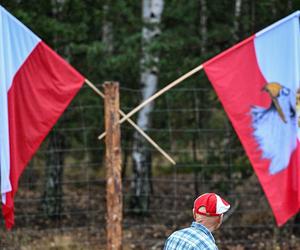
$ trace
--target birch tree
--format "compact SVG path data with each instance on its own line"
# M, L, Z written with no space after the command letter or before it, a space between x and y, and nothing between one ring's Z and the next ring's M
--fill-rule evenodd
M239 39L239 34L238 36L239 29L239 25L241 13L242 5L242 0L235 0L235 7L234 18L233 33L233 37L234 41L238 41Z
M143 0L142 11L143 26L142 31L142 56L140 64L141 70L140 80L142 95L142 101L153 95L157 88L158 78L158 71L157 64L159 60L159 56L157 54L150 51L151 46L159 35L161 31L159 27L163 10L164 2L163 0ZM139 133L135 132L134 136L132 156L133 164L133 180L131 184L132 193L131 204L131 208L136 212L141 213L147 212L149 207L149 197L151 190L151 154L147 147L146 141L141 137ZM149 129L151 122L151 113L155 104L152 102L146 106L139 112L137 120L137 125L145 131Z
M63 150L65 147L65 137L60 133L54 133L53 131L48 139L48 144L47 151L48 151L46 160L45 177L44 191L42 205L44 213L48 217L52 219L59 218L62 212L63 189L62 184L63 177L64 163L65 154Z
M102 33L102 42L105 46L107 54L111 54L113 50L113 36L112 27L112 23L109 19L109 9L110 7L108 3L104 4L102 10L103 10L103 14Z

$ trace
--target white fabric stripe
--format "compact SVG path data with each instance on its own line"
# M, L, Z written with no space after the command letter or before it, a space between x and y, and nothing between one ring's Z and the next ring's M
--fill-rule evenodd
M0 79L5 82L7 92L11 86L14 76L28 56L40 41L40 39L34 34L23 24L13 16L9 13L0 5L0 12L1 20L0 33L1 31L0 41L2 46L0 53L0 61L1 69ZM5 81L2 77L4 74L6 77Z
M290 18L284 22L280 22L276 27L267 33L263 33L259 35L255 35L254 43L257 60L258 65L263 75L268 82L277 82L293 91L297 90L300 81L299 74L300 67L299 62L299 38L300 40L299 21L298 16L293 15L295 18Z
M8 114L8 107L7 94L12 84L14 76L35 47L41 40L19 21L5 10L1 5L0 7L0 165L1 169L0 173L1 177L1 187L2 201L5 205L5 193L11 191L11 186L9 178L10 170L10 158Z
M6 204L6 194L1 194L2 198L2 203L5 204Z
M8 122L7 101L7 94L6 89L4 83L3 85L1 80L0 85L0 151L1 183L1 193L3 194L7 192L11 191L11 187L9 177L10 158L9 151L9 145ZM2 201L5 205L5 200L3 200L3 195L2 197ZM0 42L0 50L2 46ZM0 65L0 71L2 67Z

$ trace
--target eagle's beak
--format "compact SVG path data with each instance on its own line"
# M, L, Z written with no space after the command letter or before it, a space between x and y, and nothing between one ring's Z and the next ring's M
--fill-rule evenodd
M276 109L280 117L284 123L287 123L286 119L281 107L280 106L277 98L279 95L279 93L282 88L282 87L279 83L273 82L266 84L263 89L264 90L269 93L269 94Z
M278 111L280 117L284 123L287 123L285 116L278 102L277 98L272 98L272 100L277 110L277 113Z

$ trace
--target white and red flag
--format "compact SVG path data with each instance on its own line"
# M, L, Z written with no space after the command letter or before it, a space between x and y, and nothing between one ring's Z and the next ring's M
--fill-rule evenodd
M2 211L5 219L5 224L8 229L12 227L14 223L14 199L18 186L18 180L24 169L46 136L84 83L84 77L52 50L37 36L1 6L0 7L0 163Z
M266 195L279 226L283 224L300 210L300 27L299 22L300 10L273 24L208 61L204 65L204 69L236 131L255 171Z

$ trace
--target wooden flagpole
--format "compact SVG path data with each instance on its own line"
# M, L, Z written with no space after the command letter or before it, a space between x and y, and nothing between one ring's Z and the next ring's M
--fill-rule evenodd
M120 119L119 123L121 124L122 123L126 120L128 119L142 108L155 99L170 89L177 85L181 82L203 69L203 65L201 63L201 65L195 68L182 76L176 80L172 82L162 89L150 97L135 108L121 119ZM105 132L98 137L98 139L102 139L105 135Z
M156 149L168 160L174 165L177 163L161 148L161 147L150 138L147 134L130 119L126 120L145 138L155 149ZM85 79L85 83L90 87L99 95L103 98L105 98L105 95L91 82L87 79ZM121 110L119 110L119 112L123 118L125 116L127 115ZM107 132L103 133L101 138L97 138L99 139L102 139L106 134L106 133Z

